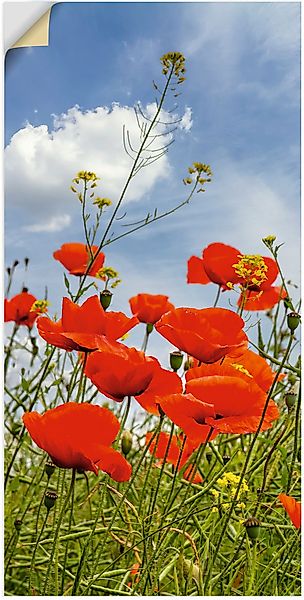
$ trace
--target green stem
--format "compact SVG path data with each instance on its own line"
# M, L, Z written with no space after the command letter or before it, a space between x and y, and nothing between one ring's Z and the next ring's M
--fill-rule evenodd
M297 406L296 411L295 423L294 440L294 444L292 457L290 465L288 480L287 484L286 493L288 494L291 484L296 457L297 451L298 439L300 419L301 403L301 390L299 389Z
M220 297L221 289L221 285L219 285L218 288L217 292L213 306L214 307L216 307L218 303Z

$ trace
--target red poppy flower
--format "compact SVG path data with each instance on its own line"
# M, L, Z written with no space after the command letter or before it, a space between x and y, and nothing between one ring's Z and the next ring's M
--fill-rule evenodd
M79 404L70 402L49 410L42 415L36 412L31 412L23 414L23 421L25 426L34 442L42 449L48 453L51 459L60 468L72 468L84 471L93 471L96 475L99 469L106 472L116 481L125 481L130 479L132 469L129 463L124 459L122 455L111 447L119 431L119 421L111 411L105 408L85 403Z
M239 283L240 279L232 265L238 262L241 252L235 248L222 243L212 243L205 248L202 253L202 258L192 256L188 262L188 268L187 283L196 283L207 284L212 282L217 284L227 290L226 282Z
M301 502L296 501L295 499L283 493L279 495L279 499L285 509L293 524L298 530L301 526Z
M199 401L211 403L214 407L215 416L206 418L206 423L223 433L254 433L258 428L267 397L266 393L258 386L253 377L228 365L212 365L211 369L200 368L189 370L186 374L186 392L194 395ZM270 400L262 425L262 430L266 430L272 426L271 422L279 417L279 411L274 401ZM193 378L195 370L199 378Z
M4 322L13 321L18 325L25 325L31 329L37 317L37 312L31 311L31 308L36 300L36 297L31 294L30 295L25 287L21 293L16 295L9 300L7 299L4 300Z
M150 413L159 415L158 406L155 401L155 398L160 395L167 395L173 393L182 393L183 389L182 381L181 380L177 373L172 372L159 367L159 369L155 369L152 379L145 391L139 396L135 396L135 398L142 407Z
M238 305L244 304L243 305L244 310L249 311L256 311L267 310L272 308L281 300L287 297L286 291L279 286L272 286L267 289L260 289L260 291L255 290L255 291L248 290L245 294L245 300L241 297L239 298Z
M123 312L104 311L97 295L89 298L80 306L74 303L67 298L63 298L62 307L62 317L59 321L55 322L46 317L40 317L37 321L38 330L42 338L52 345L62 348L68 351L75 350L95 350L97 346L96 336L104 335L111 340L116 340L121 337L138 323L138 319L135 317L128 318Z
M149 452L159 459L164 459L166 455L166 462L175 466L175 467L179 464L178 470L180 471L188 460L191 455L198 446L198 444L196 444L187 439L181 453L182 443L181 436L173 435L168 449L168 445L170 438L170 434L166 432L162 432L159 434L157 446L156 444L156 440L152 441L149 447ZM185 470L183 476L186 479L190 479L192 483L201 483L203 480L198 472L194 473L193 465L189 464ZM154 433L150 432L146 434L146 444L149 444L153 434ZM159 463L161 466L162 462Z
M85 274L91 258L91 256L87 245L80 243L66 243L61 246L62 247L53 253L53 257L61 263L72 275L81 276ZM97 272L103 267L105 256L102 252L99 252L96 257L87 274L90 276L95 277ZM93 245L92 249L93 257L98 252L98 246Z
M158 361L152 357L146 356L143 352L139 351L134 348L130 348L118 343L111 344L104 338L100 337L96 339L98 343L98 349L94 353L90 354L86 362L85 373L98 389L106 396L114 400L121 402L125 396L138 396L146 390L152 380L155 370L160 368Z
M155 324L161 317L165 313L175 308L173 304L168 301L168 296L163 295L159 295L145 294L143 293L133 297L129 301L132 313L132 314L136 315L139 320L144 323L148 323Z
M225 355L238 356L246 350L247 346L247 336L242 330L245 322L235 313L227 309L217 308L198 309L190 308L178 308L165 314L158 322L155 326L158 332L170 342L178 348L184 351L204 363L212 363L218 361Z
M234 376L235 372L246 381L253 379L256 384L265 392L269 390L275 376L275 373L264 358L250 350L248 350L238 359L227 356L221 364L217 363L210 365L202 365L188 370L186 378L188 381L202 377L223 374ZM286 377L283 373L282 378Z
M217 432L212 433L210 426L206 424L208 417L215 417L214 405L208 402L203 402L194 397L190 392L186 394L173 394L157 397L156 400L164 412L172 422L179 426L187 436L191 442L198 444L203 443L214 438L217 434Z

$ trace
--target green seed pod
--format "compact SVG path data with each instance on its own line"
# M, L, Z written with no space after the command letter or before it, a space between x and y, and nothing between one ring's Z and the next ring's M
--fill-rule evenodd
M53 507L58 497L57 493L53 491L48 490L45 492L44 503L44 504L48 511Z
M286 405L288 409L288 411L291 411L296 403L297 395L295 392L291 391L290 391L284 395L284 400Z
M170 353L170 365L172 369L176 372L181 367L183 360L183 354L179 351L175 351Z
M301 318L299 314L295 312L292 312L287 315L287 323L289 328L291 332L296 331L294 330L298 327Z
M146 331L147 335L151 334L153 330L154 326L152 323L148 323L146 326Z
M46 474L48 478L49 479L52 475L53 474L56 467L55 466L51 461L47 461L45 465L45 469L44 469Z
M110 306L113 294L108 290L102 290L104 291L100 293L100 302L104 310L105 310Z
M254 517L249 517L244 523L248 537L253 540L255 540L259 538L260 532L260 521Z
M18 533L21 529L22 523L21 519L15 519L14 524L16 530Z
M130 451L132 447L132 442L133 440L131 432L127 430L125 430L122 435L121 442L121 448L124 455L125 456L127 456Z

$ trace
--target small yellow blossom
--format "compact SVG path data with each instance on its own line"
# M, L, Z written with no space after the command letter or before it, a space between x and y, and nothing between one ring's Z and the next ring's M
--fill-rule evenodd
M232 265L237 275L244 280L245 284L250 285L255 284L253 285L260 286L267 278L267 272L268 268L262 256L258 255L238 255L239 261Z
M184 74L186 70L185 67L185 58L182 53L178 52L170 52L163 55L160 59L163 66L163 70L162 71L165 76L170 72L174 74L178 79L178 83L182 83L185 79Z
M43 314L47 312L48 311L48 307L50 303L46 300L36 300L33 304L30 310L30 312L35 312L39 314Z
M214 513L218 513L218 508L214 506L213 508L212 506L211 512Z
M214 488L213 487L210 491L212 495L216 498L218 498L220 494L219 491Z
M73 181L74 182L78 184L79 182L79 180L87 181L91 181L95 182L96 180L101 179L93 172L88 171L82 170L84 171L79 171Z
M99 209L101 209L107 206L111 206L112 202L110 199L106 198L104 198L96 197L92 204L96 205Z

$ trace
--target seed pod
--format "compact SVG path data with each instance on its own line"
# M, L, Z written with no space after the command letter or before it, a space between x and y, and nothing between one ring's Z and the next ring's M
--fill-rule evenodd
M223 455L222 460L223 458L224 465L225 465L229 462L230 458L231 457L227 455Z
M260 532L260 521L254 517L249 517L244 523L248 537L253 540L255 540L259 538Z
M152 323L148 323L146 326L146 331L147 335L151 334L153 330L154 326Z
M22 524L22 520L20 519L15 519L14 524L16 530L18 533L21 529Z
M108 290L102 290L104 291L100 293L100 302L104 310L105 310L110 306L113 294Z
M182 353L178 351L175 351L170 353L170 365L172 369L176 372L181 367L183 360L183 355Z
M284 400L289 412L292 410L296 402L297 396L296 392L290 391L284 395Z
M45 469L44 469L46 474L49 480L52 475L53 474L56 467L55 466L51 461L47 461L45 465Z
M296 331L294 330L298 327L301 318L299 314L295 312L292 312L287 315L287 323L289 328L291 332Z
M53 491L48 490L45 492L44 503L44 504L48 511L53 507L58 497L57 493Z

